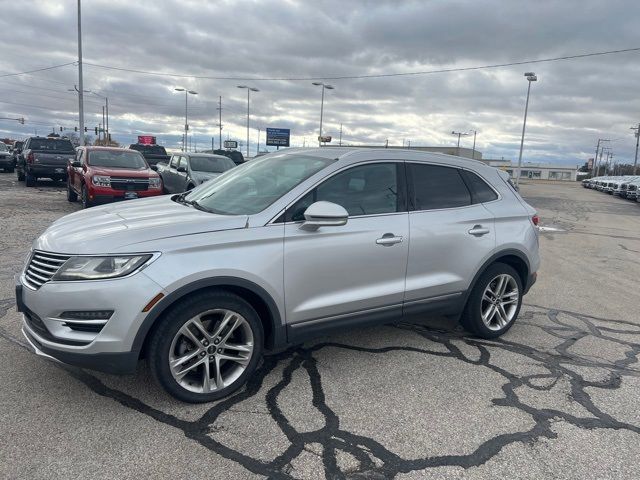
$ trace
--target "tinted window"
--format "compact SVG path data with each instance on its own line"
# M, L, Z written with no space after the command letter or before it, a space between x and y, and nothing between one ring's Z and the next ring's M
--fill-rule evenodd
M413 192L410 196L410 204L413 210L424 210L450 208L471 205L471 196L457 168L423 164L407 163L412 181Z
M463 170L461 172L470 190L471 190L473 203L483 203L492 201L497 199L499 197L494 190L482 179L474 173Z
M44 151L69 152L74 152L73 146L69 140L63 139L41 138L33 138L29 140L29 149Z
M159 145L132 144L129 148L142 152L143 154L160 155L166 155L166 151L164 147Z
M0 142L0 151L8 151L8 147L7 146L4 142Z
M191 170L196 171L215 173L221 173L235 167L235 163L230 159L226 157L191 156L190 159Z
M351 168L335 175L298 200L287 212L285 216L285 221L297 221L304 220L304 212L308 206L317 201L327 201L343 206L351 216L379 214L390 213L400 211L402 208L398 193L397 168L395 163L376 163Z

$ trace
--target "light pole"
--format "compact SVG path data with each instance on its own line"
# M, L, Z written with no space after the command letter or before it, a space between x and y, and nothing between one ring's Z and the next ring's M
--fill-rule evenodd
M476 140L477 132L476 130L472 130L474 139L473 140L472 155L472 159L475 159L475 152Z
M335 88L331 85L326 84L322 82L312 82L313 85L322 87L321 104L320 120L319 139L318 137L319 148L321 145L322 129L323 117L323 113L324 93L325 89L331 90Z
M640 122L637 127L630 127L630 129L634 130L636 139L635 159L634 162L633 175L637 175L638 152L640 141Z
M259 92L259 89L252 87L244 85L238 85L237 88L243 89L247 89L247 158L249 157L249 153L250 125L250 92Z
M104 124L105 132L105 138L107 146L110 142L109 125L109 108L108 97L102 95L95 92L89 92L101 98L105 99L106 121Z
M537 81L537 77L534 72L526 72L524 75L528 82L527 94L525 108L523 125L519 155L518 166L516 180L516 188L519 188L519 181L521 172L522 158L524 140L526 125L531 84L532 82Z
M174 90L180 92L185 91L185 131L183 141L183 151L187 152L187 139L189 127L188 122L188 94L196 95L199 93L192 90L188 90L184 88L174 88Z
M470 135L469 133L465 132L460 132L452 131L451 134L453 135L457 135L457 148L456 155L459 156L460 142L460 140L461 136L465 136Z
M77 19L78 27L77 25L78 43L78 81L79 89L77 89L78 93L79 109L79 129L80 127L79 137L80 145L83 146L85 142L84 139L84 113L83 82L82 55L82 44L81 21L81 0L77 0Z

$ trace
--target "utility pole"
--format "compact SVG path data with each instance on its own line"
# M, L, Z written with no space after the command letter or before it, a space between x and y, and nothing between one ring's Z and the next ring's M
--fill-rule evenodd
M476 139L477 131L473 130L474 137L472 151L472 159L475 159L475 155Z
M342 137L343 129L343 125L341 122L340 126L339 137L339 146L341 146Z
M219 120L218 124L219 130L219 148L222 149L222 127L223 129L222 120L222 105L221 96L219 96L219 105L217 109L219 114Z
M258 128L258 134L257 145L256 156L259 152L259 150L260 136L261 128Z
M212 135L211 140L211 150L213 154L214 151L214 138Z
M640 122L637 127L631 127L631 129L635 131L636 143L635 156L633 172L633 175L637 175L637 174L638 152L640 140Z
M81 21L81 0L77 0L77 21L78 25L77 29L78 39L78 79L79 87L78 91L79 107L79 125L80 129L79 136L80 145L82 146L85 144L84 131L84 126L83 83L82 56L82 44Z
M103 145L106 145L106 131L105 112L105 108L103 105L102 110L102 129Z

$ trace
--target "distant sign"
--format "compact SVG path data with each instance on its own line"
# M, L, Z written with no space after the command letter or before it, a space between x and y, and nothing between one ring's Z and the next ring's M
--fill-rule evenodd
M277 146L290 147L290 129L276 128L266 128L266 146Z
M226 140L223 142L224 148L231 149L237 149L238 145L238 141Z
M330 143L332 139L332 137L330 136L319 136L318 139L319 142L326 143Z
M156 138L155 136L147 135L139 135L138 138L138 144L151 145L155 145L156 143Z

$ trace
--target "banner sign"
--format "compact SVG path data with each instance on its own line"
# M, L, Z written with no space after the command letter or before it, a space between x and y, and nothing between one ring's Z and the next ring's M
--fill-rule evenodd
M277 146L290 147L290 129L276 128L266 128L266 146Z

